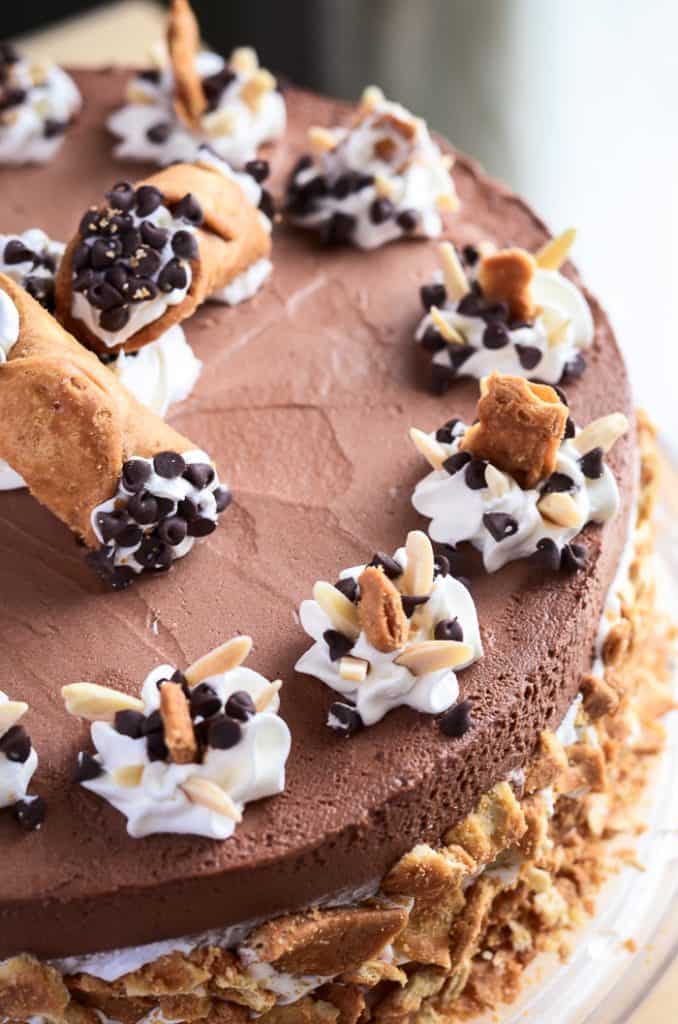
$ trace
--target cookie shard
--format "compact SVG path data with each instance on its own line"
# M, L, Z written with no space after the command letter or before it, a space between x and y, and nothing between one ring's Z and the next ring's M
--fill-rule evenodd
M535 314L535 308L532 293L532 281L538 265L533 255L521 248L509 248L496 251L482 258L478 272L478 280L485 298L492 302L504 302L508 305L511 318L519 322L532 320Z
M369 565L361 574L358 581L361 596L358 608L361 627L373 647L384 653L395 651L405 644L409 631L409 623L403 609L400 593L381 568Z

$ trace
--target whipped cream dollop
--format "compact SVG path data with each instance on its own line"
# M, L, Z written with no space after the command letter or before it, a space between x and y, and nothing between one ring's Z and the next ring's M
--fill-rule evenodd
M585 549L571 543L589 522L604 523L615 515L619 506L619 491L613 474L604 461L604 452L591 428L593 424L581 431L569 419L565 435L558 450L554 472L536 488L523 490L510 475L460 449L460 441L468 427L456 419L429 436L445 459L440 469L434 469L416 485L412 498L413 508L431 520L428 530L431 539L454 547L467 541L481 552L486 572L494 572L510 561L532 556L547 568L555 569L561 566L574 569L583 564Z
M465 291L455 282L454 291L462 290L464 294L451 296L445 284L444 271L439 271L434 281L421 289L421 300L427 312L416 330L416 341L433 354L432 363L433 384L436 391L443 392L452 380L458 377L485 378L491 371L529 378L553 384L580 376L586 366L581 352L591 346L594 335L594 324L589 306L580 289L558 270L536 267L531 287L537 315L530 323L513 323L505 304L486 302L475 277L481 253L473 246L467 245L461 251L460 265L464 270L469 285Z
M6 694L0 691L0 809L11 808L15 818L21 826L28 830L38 829L42 825L45 815L45 804L41 797L28 794L28 788L38 765L38 756L24 727L18 723L28 709L28 705L23 702L10 700Z
M186 339L183 329L177 323L158 339L144 346L135 353L127 353L123 350L108 366L141 403L163 417L171 406L186 399L191 393L201 373L202 363L198 360Z
M11 45L4 43L0 49L0 163L11 164L40 163L50 161L62 144L65 133L82 102L80 94L71 77L58 67L29 61L21 57Z
M460 693L456 673L479 659L483 653L475 604L467 587L449 573L449 568L444 559L437 562L430 593L416 598L416 603L407 608L407 597L403 597L403 607L411 623L406 642L396 649L385 653L373 646L363 628L349 636L337 629L337 623L316 599L303 601L300 608L301 625L315 643L300 658L295 667L297 671L316 677L348 700L349 704L333 704L329 711L328 725L338 731L353 732L357 727L376 724L393 708L406 706L425 714L440 714L455 704ZM465 655L453 669L449 667L429 670L424 659L420 666L411 668L397 662L405 651L428 641L443 639L466 645ZM366 565L343 570L336 585L354 604L360 601L358 581ZM401 547L388 562L382 558L395 585L404 577L408 567L408 552ZM366 669L356 678L352 670L366 664ZM376 556L371 564L379 564L380 556Z
M54 300L55 278L65 247L64 243L50 238L45 232L38 228L31 228L20 234L0 235L0 272L6 275L27 290L29 294L50 312L54 312Z
M458 205L454 184L450 174L451 158L443 155L431 137L424 120L413 115L400 105L386 100L380 90L373 87L365 92L354 123L349 128L311 129L310 138L317 155L302 157L294 170L288 185L286 209L290 221L301 226L318 230L327 243L349 242L363 249L372 249L405 235L437 237L442 231L441 210L455 210Z
M231 502L230 490L221 483L210 457L200 449L181 453L167 451L156 454L152 459L134 456L125 462L115 495L92 510L91 525L101 547L88 555L89 564L115 589L125 588L139 573L167 571L175 560L188 554L198 538L207 536L217 528L219 517Z
M282 136L286 125L285 103L272 75L260 67L254 51L240 48L227 61L213 52L201 51L194 62L207 100L207 108L200 118L199 126L193 130L177 117L174 107L174 76L170 65L142 72L133 79L128 88L127 104L108 117L108 128L119 139L113 151L118 158L153 162L163 166L178 161L193 162L200 146L206 143L224 160L239 169L255 159L259 147Z
M262 711L257 708L273 687L264 676L242 665L205 678L191 689L172 665L160 665L147 676L141 692L142 709L116 715L113 722L95 721L90 728L96 756L81 755L77 775L83 786L105 799L127 818L127 832L135 838L157 833L176 833L198 835L224 841L232 835L247 803L283 792L285 783L285 767L291 744L289 728L279 714L279 699L275 691ZM161 710L160 684L181 686L186 696L198 752L196 762L176 763L170 759ZM213 784L228 797L228 814L201 802L200 779Z

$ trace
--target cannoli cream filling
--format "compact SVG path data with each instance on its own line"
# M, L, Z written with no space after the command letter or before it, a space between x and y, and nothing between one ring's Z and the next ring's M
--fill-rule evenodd
M186 399L192 392L201 373L202 363L195 355L187 341L182 327L178 324L173 326L159 338L134 353L128 354L123 350L108 366L118 377L121 383L144 405L163 417L171 406Z
M80 94L75 84L68 74L56 66L45 67L22 59L6 64L11 89L24 93L23 101L4 110L0 120L0 163L12 164L43 163L51 159L63 143L65 131L74 114L79 110L82 102Z
M5 363L12 348L17 341L19 336L20 325L18 311L13 301L4 291L0 290L0 364ZM25 486L23 479L12 469L6 461L0 459L0 491L16 489Z

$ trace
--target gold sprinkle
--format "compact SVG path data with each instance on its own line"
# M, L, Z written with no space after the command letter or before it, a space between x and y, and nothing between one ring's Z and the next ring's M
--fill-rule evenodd
M184 675L190 687L197 685L205 679L222 674L238 667L245 661L251 651L253 643L251 637L245 635L235 637L216 648L193 663L185 670Z
M576 237L576 229L570 228L548 242L536 252L535 259L539 268L546 270L558 270L567 259Z

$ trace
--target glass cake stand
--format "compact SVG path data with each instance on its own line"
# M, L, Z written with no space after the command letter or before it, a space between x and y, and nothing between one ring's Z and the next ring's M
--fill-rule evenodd
M627 865L605 887L598 897L595 919L573 934L573 953L564 965L554 955L537 958L526 971L524 989L519 1000L502 1011L479 1019L478 1024L524 1024L528 1021L558 1024L633 1024L633 1016L672 965L678 962L678 712L672 712L664 719L668 733L667 746L641 808L647 829L633 844L643 870ZM657 575L661 604L678 622L678 451L674 458L665 448L666 462L658 519ZM674 1016L662 1016L661 1021L678 1020L678 1008ZM675 689L678 694L678 670Z

